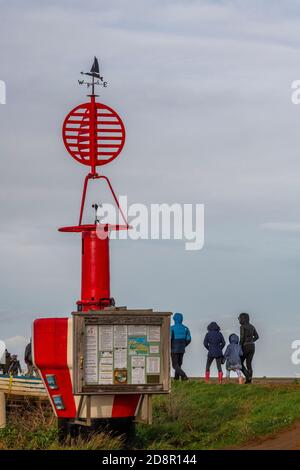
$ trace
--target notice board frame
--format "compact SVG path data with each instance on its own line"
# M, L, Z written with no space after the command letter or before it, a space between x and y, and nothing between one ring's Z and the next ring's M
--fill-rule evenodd
M95 395L128 394L158 394L169 393L171 388L170 369L170 328L171 312L155 312L151 309L147 310L135 310L123 308L108 308L100 311L86 312L72 312L73 320L73 391L74 395ZM160 345L161 359L160 384L112 384L108 385L104 384L85 384L84 364L85 348L85 330L87 325L132 325L161 326L161 332Z

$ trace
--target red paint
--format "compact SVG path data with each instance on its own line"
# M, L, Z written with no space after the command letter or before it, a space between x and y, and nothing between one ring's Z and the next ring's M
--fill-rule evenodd
M106 231L106 236L103 240L99 238L96 230L82 231L82 269L81 292L81 302L83 311L103 309L106 306L110 305L110 277L109 254L109 239Z
M87 189L89 180L92 179L102 179L106 181L108 185L113 197L116 204L120 213L124 223L126 224L127 228L129 228L127 221L123 212L120 206L116 195L111 184L109 179L105 176L103 175L99 175L96 173L94 174L90 173L85 177L81 203L79 221L78 225L80 226L82 225L82 221L85 203Z
M85 177L82 196L78 226L63 227L58 230L65 232L82 232L82 263L81 286L81 298L77 303L79 310L86 311L92 310L97 311L111 305L110 290L109 245L109 231L114 230L120 230L130 228L119 204L117 197L109 180L106 176L96 173L96 167L109 163L119 155L125 143L125 128L121 119L115 111L107 106L96 102L94 94L91 94L90 102L79 105L70 112L65 119L62 131L64 143L71 156L78 162L91 167L90 171ZM124 225L95 224L83 225L82 222L89 179L101 179L106 182L123 219Z
M129 394L125 395L115 395L113 405L112 414L112 418L133 417L135 416L140 397L140 395L134 394Z
M68 320L67 318L49 318L35 320L33 326L34 350L34 360L35 364L40 371L44 380L48 393L58 417L67 418L72 418L76 417L76 409L75 402L72 390L72 384L67 361ZM55 374L58 389L53 390L48 387L46 379L46 374ZM65 410L56 410L52 397L54 395L61 395L65 406Z
M125 142L125 127L119 115L111 108L95 101L95 96L91 95L91 102L81 104L71 110L65 119L62 132L63 140L67 150L74 159L80 163L91 166L91 173L96 174L96 167L109 163L117 157L121 152Z
M77 302L79 309L86 311L100 311L107 306L111 305L110 292L109 241L108 235L111 230L128 230L129 226L119 204L117 197L109 180L106 176L97 174L96 168L109 163L115 159L123 149L125 141L125 128L121 119L113 109L103 104L96 102L94 92L94 76L93 79L93 91L90 97L90 102L79 105L70 111L63 123L62 135L65 146L70 155L78 162L90 167L90 172L85 176L78 225L59 229L64 232L82 232L82 263L81 286L81 300ZM66 410L56 410L57 416L65 418L74 418L76 414L76 408L72 388L71 378L67 362L68 318L53 318L51 319L40 319L35 321L33 334L34 342L34 355L35 363L41 373L46 385L51 400L54 405L52 396L61 394ZM82 224L86 195L90 179L102 179L106 182L123 219L124 225ZM114 397L112 418L135 416L140 397L140 395L119 395ZM57 391L47 387L46 374L55 374L58 387Z

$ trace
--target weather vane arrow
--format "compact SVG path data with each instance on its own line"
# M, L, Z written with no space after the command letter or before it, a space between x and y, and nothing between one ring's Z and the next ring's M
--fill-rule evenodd
M90 72L81 72L81 75L85 75L90 76L92 77L92 81L90 82L83 80L78 80L79 85L86 85L88 89L91 85L92 87L92 96L96 96L94 92L95 90L95 85L100 86L107 87L107 81L104 81L103 77L100 74L98 58L94 57L93 65L92 66Z

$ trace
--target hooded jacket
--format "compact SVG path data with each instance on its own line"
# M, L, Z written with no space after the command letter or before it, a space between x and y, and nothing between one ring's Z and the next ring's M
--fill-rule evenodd
M241 326L240 327L240 343L242 346L252 344L259 339L259 336L255 328L250 322L249 314L245 313L241 313L238 318Z
M240 344L239 343L239 339L237 335L232 333L229 337L229 344L226 349L224 356L226 360L226 369L228 370L232 370L241 369L242 366L241 361L241 357L243 354L242 348Z
M21 372L22 372L19 360L18 360L16 355L13 355L11 361L8 371L9 375L10 373L14 376L18 375L19 370L21 374Z
M185 348L191 341L191 335L189 329L183 323L183 314L176 312L173 317L174 323L171 327L171 353L185 353Z
M216 358L224 356L222 351L225 345L225 341L223 336L221 332L220 333L220 328L216 322L213 322L208 325L207 329L208 331L205 337L204 341L204 345L205 347L208 351L208 356L211 357Z
M32 347L31 343L32 342L28 343L25 349L24 359L26 363L32 364Z

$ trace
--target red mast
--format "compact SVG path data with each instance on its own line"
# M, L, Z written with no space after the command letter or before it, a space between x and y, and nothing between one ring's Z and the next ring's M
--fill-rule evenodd
M59 228L60 232L82 232L82 266L81 289L81 299L77 301L78 311L101 310L106 307L114 305L114 300L111 296L110 291L109 235L111 230L127 230L129 227L109 179L104 175L97 173L97 167L108 164L118 156L123 148L125 141L125 128L121 119L113 109L96 101L95 85L108 86L100 75L98 62L95 57L90 73L81 73L92 77L92 82L79 81L80 84L86 84L88 88L92 86L92 92L89 96L91 101L79 105L69 112L63 124L62 134L65 146L70 155L78 162L84 165L90 166L90 172L85 176L78 225ZM88 185L90 179L102 179L106 181L123 220L124 224L116 225L98 223L96 219L94 224L82 224L86 196Z

